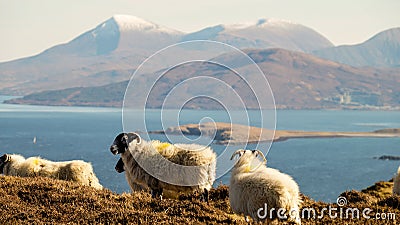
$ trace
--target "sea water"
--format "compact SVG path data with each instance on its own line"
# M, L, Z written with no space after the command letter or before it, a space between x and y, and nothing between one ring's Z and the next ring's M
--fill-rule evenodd
M0 104L0 154L9 153L21 154L26 157L33 156L39 156L56 161L79 159L91 162L100 181L104 186L118 193L129 192L129 187L123 174L118 174L114 168L119 157L111 154L109 147L115 136L123 130L121 109L111 108L33 106ZM400 161L386 161L373 159L382 155L400 155L400 138L316 138L314 139L292 139L282 142L272 143L267 155L268 166L276 168L292 176L298 183L302 192L316 200L334 202L339 194L350 189L360 190L369 186L378 181L391 179L400 163ZM394 111L371 111L277 110L277 129L292 130L321 131L370 131L379 129L400 127L400 112ZM198 123L205 114L216 121L227 122L226 112L220 111L185 110L182 117L178 118L180 124L193 123ZM159 116L159 110L148 110L146 116L146 123L149 130L157 130L162 129ZM228 171L215 182L215 186L221 183L228 184L230 175ZM224 150L225 146L211 144L212 148L219 154ZM266 152L270 145L265 142L257 147ZM176 112L165 110L164 116L173 118ZM154 134L150 138L167 140L165 136ZM232 165L224 165L217 164L218 168L228 168ZM257 126L261 121L253 120L250 124ZM257 145L248 145L247 148L255 148ZM36 143L32 140L36 137ZM5 98L1 96L0 101Z

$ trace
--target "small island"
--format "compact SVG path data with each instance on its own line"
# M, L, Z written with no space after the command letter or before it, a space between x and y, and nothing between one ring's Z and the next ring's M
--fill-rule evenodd
M284 141L293 138L338 138L342 137L351 138L351 137L386 138L400 137L400 128L392 128L379 130L368 132L344 132L322 131L307 131L285 130L271 130L257 127L219 122L214 123L209 121L208 123L198 124L188 124L176 127L170 127L163 131L151 131L150 133L181 135L191 135L198 136L202 135L214 137L215 143L220 145L250 143L274 141Z
M399 161L400 160L400 156L387 155L383 155L379 157L374 157L374 159L383 160L395 161Z

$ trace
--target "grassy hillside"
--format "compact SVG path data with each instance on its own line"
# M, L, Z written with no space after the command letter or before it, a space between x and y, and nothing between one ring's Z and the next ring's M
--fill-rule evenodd
M45 178L25 178L0 176L0 224L127 224L243 224L247 224L241 216L233 214L229 206L228 193L228 188L224 185L210 191L210 203L199 202L196 195L181 196L181 200L165 199L161 201L152 199L148 193L117 194L107 190L98 190L88 187L80 186L71 182L62 181ZM362 209L368 207L374 211L369 214L372 218L378 212L390 212L400 214L400 197L390 197L392 182L380 182L361 192L355 191L346 192L341 195L347 197L348 205L344 207L355 207ZM319 219L303 219L301 224L396 224L396 220L352 219L331 219L326 212L324 217ZM314 201L303 195L304 207L314 207L319 214L324 207L338 207L337 204L330 204ZM276 220L271 224L283 224Z

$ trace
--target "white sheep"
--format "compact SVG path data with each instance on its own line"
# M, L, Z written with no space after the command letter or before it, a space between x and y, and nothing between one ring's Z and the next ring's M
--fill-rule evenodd
M208 202L208 191L210 190L215 179L216 159L216 155L211 148L204 146L192 144L176 144L164 143L156 140L148 142L141 139L139 135L135 133L121 133L115 139L109 150L114 154L121 154L122 159L127 180L133 190L132 184L140 185L141 187L150 189L153 197L162 197L163 190L169 193L175 193L176 197L180 193L190 193L196 191L203 193L204 200Z
M97 189L101 189L103 188L98 179L94 173L91 164L81 160L77 160L60 162L55 162L40 158L41 157L32 157L25 159L23 156L15 154L4 154L0 159L0 167L1 173L5 175L25 177L35 177L39 176L46 177L63 180L73 181L84 185L93 187Z
M393 179L393 195L400 195L400 167L399 167L396 174L395 173L395 177Z
M231 160L238 154L239 158L232 169L229 190L229 199L232 210L236 213L242 213L245 217L249 216L256 221L263 221L274 218L287 219L292 222L299 224L301 223L299 211L301 202L299 194L299 188L296 182L288 175L282 173L275 169L265 167L266 160L262 152L258 150L238 150L232 154ZM260 154L264 159L263 163L256 158Z

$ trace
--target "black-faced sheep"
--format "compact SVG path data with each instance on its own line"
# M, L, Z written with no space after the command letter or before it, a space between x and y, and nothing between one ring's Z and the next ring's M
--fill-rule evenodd
M395 175L393 179L394 184L393 185L393 195L400 195L400 167L399 167L396 174Z
M148 142L141 139L139 135L135 133L121 133L115 139L109 150L114 154L121 154L121 158L123 162L123 169L125 170L127 180L132 189L132 184L136 184L144 188L150 188L153 197L161 197L164 190L170 193L188 193L196 191L203 193L204 200L208 201L208 191L210 190L215 179L216 159L216 155L211 148L204 146L192 144L175 144L163 143L157 140Z
M232 155L231 160L238 154L239 158L232 169L229 190L229 198L232 210L236 213L242 213L246 216L250 216L254 221L263 221L277 217L281 219L287 218L290 221L300 224L301 222L299 214L300 204L299 188L296 182L288 175L282 173L275 169L265 167L266 160L262 152L258 150L238 150ZM263 163L256 158L260 154L264 159Z
M101 189L103 188L98 179L94 173L91 164L81 160L77 160L60 162L55 162L40 158L41 157L32 157L25 159L23 156L14 154L4 154L0 159L0 169L1 173L5 175L25 177L35 177L40 176L63 180L73 181L84 185L93 187L97 189Z

